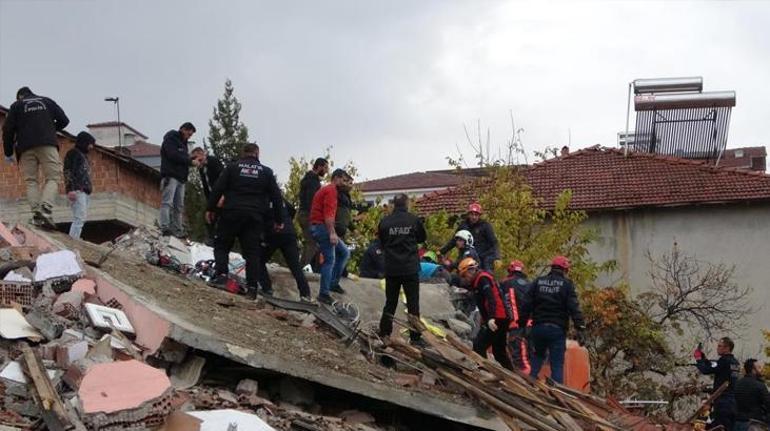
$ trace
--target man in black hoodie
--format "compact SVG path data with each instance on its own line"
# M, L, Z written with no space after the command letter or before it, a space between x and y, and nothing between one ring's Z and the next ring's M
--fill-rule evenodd
M393 316L397 308L399 296L402 288L406 297L408 314L419 318L419 275L420 267L419 260L418 245L426 240L426 233L422 221L416 216L406 211L409 199L405 194L399 194L394 199L394 208L392 213L381 220L378 227L378 235L381 241L385 256L385 269L386 299L379 327L379 336L384 337L391 336ZM416 332L410 332L410 339L412 343L421 344L421 335Z
M79 239L87 216L89 196L92 192L92 184L90 176L90 168L87 155L89 151L95 143L95 137L84 131L77 134L75 147L68 151L65 157L64 164L64 174L67 196L70 202L73 215L73 220L69 230L69 234L72 238Z
M196 147L191 153L198 163L198 171L204 196L207 201L209 197L211 189L218 179L224 169L223 163L217 157L208 154L204 148L200 147ZM213 247L214 241L216 221L219 211L216 211L216 216L213 223L206 222L207 236L206 245Z
M171 130L165 134L161 148L161 184L162 198L159 223L163 236L176 236L181 238L185 236L182 219L183 215L185 187L191 165L198 166L198 161L189 155L187 143L196 131L195 127L187 121L177 130Z
M734 427L734 431L745 431L749 429L750 421L755 421L767 425L770 420L770 393L762 377L762 366L756 359L747 359L744 364L744 377L738 380L735 385L736 413L736 421Z
M298 220L302 229L303 237L303 245L302 258L301 262L303 267L311 263L314 257L318 252L318 247L310 231L311 224L309 220L309 216L313 198L315 194L321 187L321 179L327 175L329 168L329 164L327 160L323 158L317 158L314 163L312 170L307 172L300 183Z
M61 108L50 98L36 95L27 87L23 87L17 91L17 100L11 105L3 127L3 143L6 162L13 163L14 152L19 163L27 188L27 199L33 213L33 223L55 228L52 216L52 209L62 174L62 166L58 152L57 132L62 130L68 125L69 120ZM43 175L43 184L42 193L39 189L38 178L39 169Z
M713 421L710 427L712 429L721 425L727 430L732 430L735 419L736 407L736 401L734 391L741 365L733 355L734 343L729 337L723 337L718 342L717 347L718 361L712 362L706 358L700 347L696 348L693 354L698 369L703 375L714 375L713 390L717 390L723 383L728 382L728 387L712 404L712 415Z

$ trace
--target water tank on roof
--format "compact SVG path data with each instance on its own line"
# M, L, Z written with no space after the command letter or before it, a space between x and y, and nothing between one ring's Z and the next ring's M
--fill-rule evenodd
M685 77L683 78L667 78L645 79L638 79L633 81L634 90L635 94L661 93L680 92L701 92L703 88L703 77Z

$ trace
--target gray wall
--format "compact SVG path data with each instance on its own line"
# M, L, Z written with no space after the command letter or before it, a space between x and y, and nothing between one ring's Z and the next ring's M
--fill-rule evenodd
M619 269L614 278L628 281L636 293L650 287L649 264L644 254L649 249L655 256L670 251L675 241L682 251L704 261L736 265L735 280L739 286L749 286L753 289L752 302L756 311L747 317L748 328L743 333L735 352L759 356L763 344L762 329L770 330L770 314L766 308L770 303L770 289L767 282L770 277L770 204L730 204L726 205L694 206L608 212L589 215L587 225L598 230L600 238L589 250L593 258L599 261L614 259L618 262Z

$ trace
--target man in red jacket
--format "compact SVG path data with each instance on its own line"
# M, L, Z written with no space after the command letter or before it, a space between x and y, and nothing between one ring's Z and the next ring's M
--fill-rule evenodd
M336 235L335 224L339 189L345 186L345 182L352 180L351 176L342 169L336 169L332 174L331 183L318 190L313 197L310 214L311 234L321 250L323 261L321 268L320 290L317 300L323 303L330 304L334 301L330 295L330 291L343 292L339 286L340 278L350 254L346 244Z
M507 292L503 291L498 285L491 274L481 269L478 262L472 258L465 258L459 263L458 270L464 286L473 294L482 318L482 326L473 343L473 350L484 358L488 349L491 345L496 361L506 369L513 370L513 365L507 351L507 334L513 314Z

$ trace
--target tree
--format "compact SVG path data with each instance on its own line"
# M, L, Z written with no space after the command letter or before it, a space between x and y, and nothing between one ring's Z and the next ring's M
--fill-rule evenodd
M227 79L225 83L224 95L217 103L213 110L212 117L209 121L209 134L208 141L215 156L226 163L233 160L237 159L244 144L248 143L248 129L240 120L241 105L234 94L234 88L230 79Z

